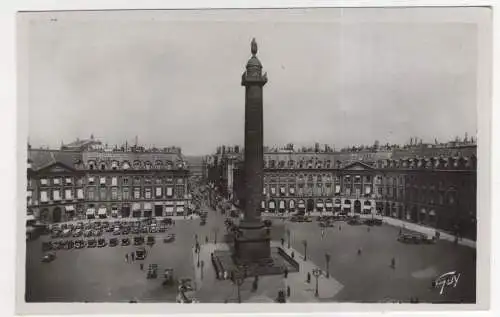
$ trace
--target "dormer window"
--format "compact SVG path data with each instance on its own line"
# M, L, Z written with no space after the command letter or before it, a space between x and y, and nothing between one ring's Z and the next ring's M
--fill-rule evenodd
M118 168L118 163L117 161L113 161L111 166L112 170L117 170Z
M106 164L105 163L101 163L100 166L100 170L105 170L106 168Z
M122 166L123 170L127 170L131 167L130 166L129 162L125 161L126 162L123 162Z

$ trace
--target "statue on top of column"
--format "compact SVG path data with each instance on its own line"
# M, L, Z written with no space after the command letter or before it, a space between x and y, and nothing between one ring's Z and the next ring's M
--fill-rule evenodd
M253 38L251 44L251 52L254 57L256 55L258 50L257 43L255 39L256 38Z

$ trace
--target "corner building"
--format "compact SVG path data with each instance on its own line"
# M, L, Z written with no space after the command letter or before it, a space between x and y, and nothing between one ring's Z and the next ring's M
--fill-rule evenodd
M180 215L187 216L191 198L188 192L188 184L189 170L180 153L148 152L91 151L74 152L51 150L30 150L28 157L28 212L43 222L58 222L78 219L111 218L128 218L157 217Z

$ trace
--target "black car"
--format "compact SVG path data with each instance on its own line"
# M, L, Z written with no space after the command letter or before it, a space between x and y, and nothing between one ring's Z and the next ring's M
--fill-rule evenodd
M73 244L75 244L75 248L78 249L84 248L86 245L84 240L78 240Z
M106 240L103 238L99 238L98 241L98 247L101 248L106 246L107 244Z
M141 228L141 233L148 233L148 231L149 231L147 226L145 226Z
M136 236L135 238L134 236L134 245L142 245L144 242L144 237L140 236Z
M123 246L127 246L130 245L130 239L128 238L123 238L121 241L121 245Z
M43 242L42 245L42 251L45 252L50 251L54 248L52 248L52 244L49 242Z
M145 260L147 253L145 249L144 248L140 248L135 251L135 256L136 260Z
M97 246L97 242L96 239L89 239L87 242L87 247L90 248L95 248Z
M74 242L73 240L69 240L67 244L67 249L70 250L68 249L73 249L74 247Z
M114 247L118 245L118 239L116 238L111 238L109 241L109 245L110 247Z
M148 236L147 238L147 242L145 242L149 245L151 245L155 244L155 237L153 236Z

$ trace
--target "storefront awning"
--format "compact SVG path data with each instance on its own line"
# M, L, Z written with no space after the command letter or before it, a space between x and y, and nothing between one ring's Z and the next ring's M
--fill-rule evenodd
M100 209L99 207L98 214L99 215L106 215L106 208L102 207Z
M173 207L167 206L165 209L166 212L169 213L173 213L174 209Z
M25 220L30 221L31 221L35 220L35 216L33 214L29 214L28 216L27 214L27 219Z
M280 201L279 206L280 209L285 209L285 202L284 201Z
M326 204L326 208L332 208L333 206L334 205L330 202L327 202Z
M166 204L168 206L174 206L174 201L167 201Z
M365 205L364 204L363 209L367 210L371 209L371 206Z
M177 201L176 204L178 206L184 206L184 203L186 202L182 201Z
M93 208L89 208L88 210L87 208L86 215L94 215L95 213L95 209Z
M269 207L270 209L274 209L275 208L275 204L274 201L270 201L272 202L269 202Z
M141 208L139 203L134 203L132 209L134 211L140 210Z
M429 213L430 216L435 216L436 215L434 210L431 210Z
M176 208L176 212L184 212L184 207L180 206L182 207L178 207Z
M324 207L324 203L320 202L317 203L317 208L323 208Z
M144 210L152 210L152 206L151 203L144 203Z
M74 211L74 206L72 205L67 205L66 207L65 205L65 210L68 211Z
M299 202L298 207L298 208L305 209L305 204L300 204Z
M423 214L427 213L426 212L426 210L425 209L421 209L420 213L421 212Z

